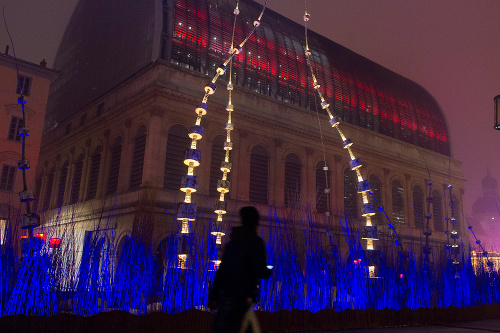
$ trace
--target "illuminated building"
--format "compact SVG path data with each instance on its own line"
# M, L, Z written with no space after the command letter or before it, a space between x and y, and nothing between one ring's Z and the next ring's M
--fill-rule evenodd
M35 182L35 171L37 166L50 82L54 81L58 76L57 72L46 67L46 63L42 61L39 65L17 58L17 66L19 70L19 82L16 67L15 58L6 52L0 56L0 163L0 244L4 243L4 232L6 228L16 230L20 216L24 211L20 201L19 192L23 190L23 181L22 172L18 168L18 162L21 158L21 137L18 132L23 127L23 116L18 99L21 92L26 102L25 107L26 127L30 130L26 142L25 154L31 167L26 173L26 180L28 188L33 192L41 182Z
M178 203L185 200L185 193L179 191L186 169L184 152L191 144L189 133L206 86L229 54L234 3L229 1L150 1L144 4L129 0L115 3L82 0L78 4L65 32L54 66L65 74L51 87L42 152L43 167L37 169L38 178L43 179L40 195L46 225L71 218L83 230L92 230L100 213L117 221L113 226L118 237L135 233L155 246L164 238L177 230L176 212ZM232 93L233 121L230 182L230 191L226 195L227 222L231 222L239 206L253 204L265 215L276 206L281 214L305 219L309 211L320 226L325 223L326 207L331 207L333 224L345 212L354 225L361 224L361 201L356 190L356 178L342 142L331 128L312 84L306 63L303 27L268 9L259 27L233 61L232 81L235 87ZM432 192L431 246L435 252L443 251L445 242L445 216L449 216L447 186L451 181L460 235L464 235L464 224L460 223L464 180L460 162L452 158L446 119L434 98L421 86L317 34L309 32L309 46L317 77L332 112L343 120L343 132L355 144L356 154L363 164L363 178L369 180L374 195L382 205L406 244L422 245L429 175L433 183ZM203 137L197 145L202 161L196 169L198 179L196 188L197 220L213 217L213 209L220 196L218 182L222 176L220 166L225 157L228 90L223 89L230 79L228 71L219 78L219 89L208 100L209 113L203 119ZM261 9L260 4L242 0L235 32L236 44L245 39ZM379 228L380 241L376 247L389 247L393 242L385 220L379 212L371 219ZM154 204L139 217L136 208L138 202ZM325 147L328 178L323 171L322 136ZM328 181L332 190L328 204L324 192ZM187 223L179 231L190 232ZM323 127L320 135L317 112Z

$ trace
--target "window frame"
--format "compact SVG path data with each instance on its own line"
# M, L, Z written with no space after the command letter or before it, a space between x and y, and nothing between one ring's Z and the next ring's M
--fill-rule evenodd
M392 217L393 223L403 224L407 223L406 219L405 210L405 190L403 184L398 179L394 179L391 183L392 206L392 212L393 210ZM400 195L401 201L401 210L396 210L396 205L398 204L395 199ZM396 220L399 214L401 219ZM396 183L400 185L396 187ZM397 192L399 193L395 193L395 189Z
M16 88L16 92L17 94L21 94L24 96L30 96L32 84L33 82L33 77L28 76L24 75L18 75L18 78ZM27 85L26 82L27 78L29 80Z
M24 127L24 123L23 118L15 115L12 115L10 120L9 127L7 134L7 140L15 142L21 142L22 138L19 134L19 130ZM12 132L13 125L16 126L15 127L14 132ZM15 120L15 125L13 124Z
M254 203L269 204L269 169L270 163L269 158L269 154L267 150L264 146L260 145L256 145L251 149L250 160L249 189L249 200ZM256 168L264 166L265 163L265 173L259 173ZM265 188L259 188L255 186L260 183L261 184L265 184ZM262 194L265 190L265 198L259 197L259 192Z
M136 190L140 188L142 184L143 180L144 166L144 162L146 154L147 136L148 131L146 126L142 124L138 129L135 136L134 141L132 160L131 164L129 182L129 190Z
M116 193L118 189L120 168L122 154L123 144L123 138L120 136L115 139L115 140L109 151L109 161L107 178L106 191L106 195L108 195Z
M174 124L169 130L167 136L167 143L165 151L165 165L163 175L164 175L163 188L166 189L178 190L180 187L182 178L186 173L186 166L184 165L185 151L191 147L191 140L188 135L189 133L188 129L184 126L179 124Z
M414 185L412 193L413 199L413 208L414 224L415 228L422 229L426 228L425 213L425 194L422 188L418 185Z
M5 163L3 163L1 168L0 175L0 191L10 192L14 191L17 172L17 168L16 166ZM10 186L8 186L9 184L10 182ZM7 170L6 172L4 171ZM5 176L5 181L4 179Z
M284 169L284 205L289 208L296 209L300 209L302 200L302 170L303 166L299 156L293 152L288 154L285 158Z

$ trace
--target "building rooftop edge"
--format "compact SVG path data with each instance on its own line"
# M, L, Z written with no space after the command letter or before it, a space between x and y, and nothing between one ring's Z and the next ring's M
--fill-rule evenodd
M60 76L61 72L57 70L42 66L43 65L33 63L13 56L4 54L0 54L0 64L11 68L16 69L16 60L18 66L20 70L26 70L31 72L41 77L48 79L52 82Z

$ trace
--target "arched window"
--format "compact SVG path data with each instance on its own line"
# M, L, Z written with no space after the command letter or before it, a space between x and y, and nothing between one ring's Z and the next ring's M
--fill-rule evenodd
M73 204L79 201L79 195L81 184L83 166L84 156L82 153L77 160L74 165L74 171L72 184L71 193L70 203Z
M269 157L267 151L264 147L260 145L255 145L251 151L250 162L249 197L251 202L268 204L268 188L269 166Z
M122 138L118 137L115 141L111 148L110 155L110 159L108 175L108 180L106 194L112 194L116 192L118 184L119 176L120 165L122 146Z
M185 151L190 147L191 140L188 136L188 131L183 125L175 125L170 128L168 133L164 174L164 188L179 190L182 178L186 173L187 169L183 162L184 160Z
M286 156L285 163L285 173L284 200L285 206L296 209L300 207L301 197L301 163L299 157L293 153L291 153Z
M369 178L369 182L371 190L373 196L376 200L370 197L370 201L374 204L376 214L371 217L372 222L376 225L380 225L384 224L384 218L381 211L377 208L380 206L383 206L382 195L382 185L380 180L377 175L373 174Z
M146 126L141 126L138 130L135 137L134 144L134 148L131 168L130 179L130 189L138 189L142 183L144 160L146 143L146 139L147 133Z
M460 223L460 212L461 212L460 208L460 204L456 196L452 194L451 199L452 197L452 202L453 204L451 206L452 215L455 219L456 220L456 224L455 228L457 229L461 228L459 227ZM450 231L452 228L452 226L450 226Z
M63 165L61 169L61 173L59 183L59 189L57 199L57 208L61 208L64 202L64 198L66 186L68 171L69 163L67 160Z
M331 178L329 169L325 171L324 168L326 166L324 161L319 161L316 166L316 210L319 214L328 211L328 202L329 194L325 193L325 189L331 189Z
M355 174L355 171L353 171L349 168L344 169L344 212L347 217L351 219L354 219L358 217L358 208L357 202L358 198Z
M423 191L421 187L417 185L416 184L413 188L413 201L414 219L415 227L418 228L423 229L425 225L424 210L424 195Z
M401 223L401 224L405 223L404 206L404 190L402 184L397 180L392 181L392 194L393 222Z
M216 137L213 142L212 146L211 157L210 177L209 188L209 193L212 197L218 194L217 188L217 184L218 180L222 179L223 172L220 170L221 164L224 160L225 156L224 143L226 141L226 137L221 135ZM231 173L229 172L226 179L230 181L230 177Z
M95 149L95 150L91 157L91 162L89 180L88 187L87 200L94 199L96 196L99 177L100 171L101 158L102 154L101 155L102 150L100 146Z
M52 198L52 189L55 176L55 168L52 168L52 169L47 176L47 180L45 186L45 192L43 200L43 211L45 211L51 208Z
M444 231L443 226L443 222L442 203L442 199L440 193L436 190L435 189L432 193L432 203L433 215L434 227L436 231Z

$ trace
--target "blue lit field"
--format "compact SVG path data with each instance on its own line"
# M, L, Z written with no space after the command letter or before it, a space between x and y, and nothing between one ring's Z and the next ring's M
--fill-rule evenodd
M7 229L2 251L0 277L0 316L20 314L36 316L51 316L63 312L86 316L114 310L121 310L140 315L156 312L177 313L190 309L207 309L207 294L215 273L213 261L218 255L211 229L212 222L202 218L206 223L198 222L187 240L189 251L186 269L179 269L177 254L179 246L176 235L168 237L155 249L147 247L138 239L128 237L117 245L112 232L105 230L82 234L74 230L46 230L47 240L36 238L25 246L25 253L20 257L14 249ZM324 309L339 311L350 309L395 309L439 308L499 304L500 285L497 273L488 271L488 267L479 267L475 273L468 253L462 252L459 269L452 267L445 258L432 260L432 264L425 264L420 250L410 248L408 257L400 257L397 252L379 253L374 259L366 258L356 229L348 226L347 221L340 221L343 233L341 241L327 229L316 228L314 221L306 219L297 228L289 228L291 222L271 213L260 230L267 242L268 261L275 266L271 279L262 282L257 308L266 312L299 309L315 312ZM377 269L377 278L369 278L366 264L370 259L375 261ZM49 240L56 231L62 240L59 249L49 248Z

